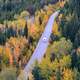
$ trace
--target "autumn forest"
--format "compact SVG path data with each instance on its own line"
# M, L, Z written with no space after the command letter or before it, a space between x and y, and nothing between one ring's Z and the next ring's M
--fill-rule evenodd
M59 10L60 11L54 22L51 35L50 34L49 44L47 48L46 52L40 64L37 60L34 64L35 65L36 65L31 72L31 73L28 80L80 80L80 0L0 0L0 80L17 80L18 76L22 73L25 67L28 63L35 50L39 40L41 36L45 29L49 19L52 14ZM21 80L25 80L25 79L22 75L20 79Z

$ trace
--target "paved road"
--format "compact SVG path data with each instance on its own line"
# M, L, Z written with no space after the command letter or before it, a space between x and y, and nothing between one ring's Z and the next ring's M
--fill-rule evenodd
M24 71L26 77L27 79L28 72L30 72L34 67L34 65L32 65L36 62L34 61L38 61L40 63L45 53L49 43L50 36L52 32L52 29L55 18L58 16L59 12L60 11L57 11L51 15L48 22L42 35L35 50L33 54L25 68ZM27 80L26 78L25 80Z

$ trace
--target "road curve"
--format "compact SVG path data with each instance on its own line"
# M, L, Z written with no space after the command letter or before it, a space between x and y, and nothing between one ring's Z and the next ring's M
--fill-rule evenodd
M42 35L35 50L29 61L24 69L24 74L25 80L27 80L28 73L34 68L34 65L33 64L37 61L40 63L45 53L49 43L50 36L52 32L52 28L54 23L55 18L57 17L60 11L59 10L57 11L51 15L48 22ZM19 78L18 80L20 80Z

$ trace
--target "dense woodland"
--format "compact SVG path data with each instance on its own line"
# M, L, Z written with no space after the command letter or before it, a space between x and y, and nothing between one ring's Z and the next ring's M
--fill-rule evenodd
M31 57L31 56L34 51L41 36L44 31L46 25L51 14L58 10L60 10L59 16L56 19L53 25L53 28L49 43L49 45L47 49L46 54L43 59L41 63L36 62L34 65L36 65L33 70L29 78L29 80L80 80L80 0L60 0L62 1L54 0L0 0L0 80L17 80L17 78L19 75L23 70L25 66ZM21 80L25 80L23 76L20 77Z
M28 10L32 16L35 12L35 11L41 8L45 5L49 4L50 3L55 3L59 0L0 0L0 20L3 24L3 20L13 20L14 19L14 15L16 15L21 14L19 13L25 10Z

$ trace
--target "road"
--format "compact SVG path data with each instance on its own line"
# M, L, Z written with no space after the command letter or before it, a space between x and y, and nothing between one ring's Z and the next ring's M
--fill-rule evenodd
M45 29L40 39L34 52L29 61L24 69L23 73L24 71L24 74L25 80L27 80L28 74L34 67L35 65L33 64L37 61L40 63L43 57L44 56L49 43L50 36L52 32L52 28L54 23L55 18L58 16L59 12L59 10L57 11L51 15L49 19L47 24L46 25ZM20 80L19 78L18 80Z

